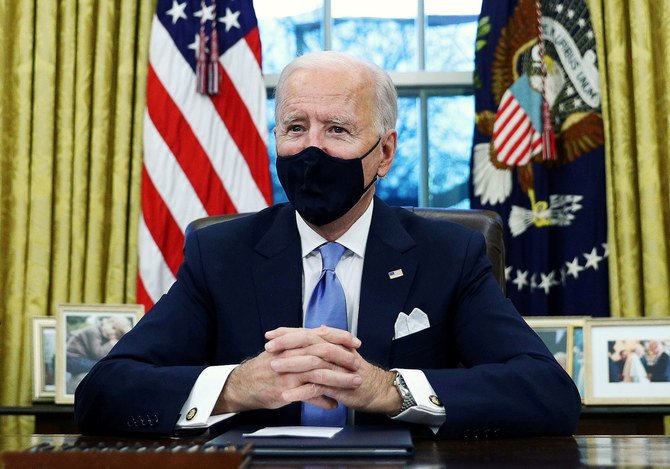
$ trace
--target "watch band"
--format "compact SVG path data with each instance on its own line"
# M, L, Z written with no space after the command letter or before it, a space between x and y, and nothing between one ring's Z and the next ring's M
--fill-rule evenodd
M402 403L399 414L416 405L417 404L411 393L404 379L400 373L396 371L396 376L393 383L400 395L402 399Z

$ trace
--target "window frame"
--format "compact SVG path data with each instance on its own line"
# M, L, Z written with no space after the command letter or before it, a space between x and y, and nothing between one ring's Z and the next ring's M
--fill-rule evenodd
M429 132L427 108L429 98L434 97L469 96L474 95L473 76L474 71L431 71L425 70L425 29L426 25L424 0L416 0L418 4L416 23L417 35L417 47L418 69L414 71L402 72L393 71L389 73L400 97L414 97L419 99L419 124L418 131L420 143L420 168L418 194L418 205L424 207L436 206L430 196L429 179ZM332 27L333 23L332 10L332 0L323 0L323 33L322 42L324 46L323 50L332 50ZM268 97L272 97L280 74L265 74L264 79Z

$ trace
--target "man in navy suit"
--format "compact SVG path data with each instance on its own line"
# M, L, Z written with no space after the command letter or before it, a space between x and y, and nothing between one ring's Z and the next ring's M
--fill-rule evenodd
M402 209L389 207L374 196L376 179L389 173L397 145L395 88L382 69L340 53L320 52L297 58L281 73L276 92L277 171L291 204L277 205L250 216L203 228L189 235L177 281L149 312L84 379L75 394L75 417L83 433L167 433L206 426L222 420L224 424L299 425L304 402L330 411L340 404L346 405L348 424L409 424L444 437L487 437L538 434L571 434L575 429L581 401L573 382L505 297L493 277L482 236L459 225L422 218ZM334 271L344 291L348 331L332 327L304 328L309 299L321 276L321 256L317 247L335 241L346 248Z

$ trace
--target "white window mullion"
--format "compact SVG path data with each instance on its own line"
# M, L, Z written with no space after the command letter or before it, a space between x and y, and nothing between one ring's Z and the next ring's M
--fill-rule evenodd
M424 0L418 0L418 10L416 22L417 40L417 48L418 66L418 70L422 71L425 70L425 9Z
M418 197L418 203L420 207L428 207L430 202L429 197L429 166L428 143L428 114L427 110L428 104L428 98L426 90L421 90L419 100L419 105L420 121L418 130L420 142L420 159Z
M324 46L324 50L332 50L332 28L333 24L332 19L332 0L324 0L323 10L324 10L323 24Z

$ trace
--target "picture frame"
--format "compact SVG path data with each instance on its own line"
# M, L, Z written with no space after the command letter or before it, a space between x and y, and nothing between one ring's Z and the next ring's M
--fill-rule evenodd
M670 319L642 318L631 319L605 318L587 320L584 328L585 348L586 394L585 401L586 405L599 404L615 405L646 404L670 404Z
M47 316L38 316L32 318L32 349L33 401L38 401L53 402L55 398L55 373L56 351L56 318Z
M136 324L144 314L144 306L137 304L59 304L57 308L56 321L56 356L55 403L60 404L74 404L74 392L76 387L93 365L97 361L108 353L116 342Z
M574 381L583 401L585 397L585 385L586 377L584 367L584 345L583 328L589 316L566 316L562 317L552 316L525 317L530 327L538 334L550 351Z

